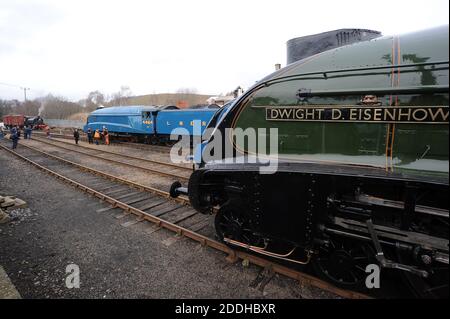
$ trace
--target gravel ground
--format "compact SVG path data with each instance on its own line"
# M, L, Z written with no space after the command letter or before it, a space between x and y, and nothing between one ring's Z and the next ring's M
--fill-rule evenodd
M0 262L23 298L334 298L335 296L308 286L299 285L296 281L276 275L264 286L259 285L257 279L262 270L252 265L245 267L242 263L228 264L223 253L203 247L192 241L185 239L174 240L173 234L165 230L155 231L150 223L144 222L128 227L121 226L128 218L116 219L121 211L115 210L105 213L96 213L97 209L105 207L103 203L51 177L0 149L0 194L16 196L28 202L28 208L16 211L12 222L0 226ZM79 266L81 279L80 288L67 289L65 285L67 266L73 263Z

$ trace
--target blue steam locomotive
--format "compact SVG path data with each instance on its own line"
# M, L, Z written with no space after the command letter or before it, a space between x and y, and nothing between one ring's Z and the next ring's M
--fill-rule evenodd
M89 116L86 124L83 129L86 133L89 128L94 131L98 129L101 131L106 127L112 137L128 138L130 140L152 144L164 144L170 142L170 134L175 131L177 135L189 135L191 138L198 135L202 135L204 131L211 119L218 110L217 108L185 109L179 109L175 107L137 106L118 106L99 109L92 112Z

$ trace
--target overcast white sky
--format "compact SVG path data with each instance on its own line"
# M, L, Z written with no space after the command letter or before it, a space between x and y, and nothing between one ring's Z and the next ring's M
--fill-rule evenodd
M0 99L23 98L23 92L19 88L5 85L10 84L32 88L27 93L30 99L50 92L74 100L84 98L90 91L99 90L106 94L118 91L123 84L129 86L134 94L175 92L180 88L194 88L200 93L213 95L233 90L239 85L246 88L273 71L275 63L286 64L286 41L292 38L342 28L364 28L382 31L384 35L404 33L449 23L449 0L379 0L375 1L351 0L314 0L310 1L290 0L123 0L0 0Z

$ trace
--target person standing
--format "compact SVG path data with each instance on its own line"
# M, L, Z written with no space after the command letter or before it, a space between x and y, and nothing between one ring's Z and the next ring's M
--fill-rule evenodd
M16 128L14 125L12 128L11 126L9 133L10 133L10 137L8 138L12 139L12 135L16 133Z
M30 124L28 127L28 139L31 139L32 130L33 130L32 126Z
M109 134L107 128L105 128L104 132L104 136L105 144L108 145L110 144Z
M105 126L104 125L101 133L102 140L104 144L106 144L106 140L105 135L107 134L107 130Z
M78 145L79 138L80 136L78 130L79 129L75 129L73 135L75 140L75 144Z
M47 138L50 138L50 129L48 125L47 125L44 130L45 130Z
M101 136L99 131L98 128L95 132L94 136L95 144L98 145L99 145L99 141L101 138Z
M18 144L19 137L18 134L18 130L15 126L12 130L11 128L11 134L10 138L11 138L13 144L12 145L12 149L16 149Z
M89 144L93 144L93 136L91 128L88 128L87 132L88 142Z

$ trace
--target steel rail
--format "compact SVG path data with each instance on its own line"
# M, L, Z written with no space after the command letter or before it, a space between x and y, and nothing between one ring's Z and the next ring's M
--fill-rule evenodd
M227 254L227 261L234 263L240 259L245 260L256 265L293 279L305 284L319 288L345 298L354 299L367 299L371 297L361 293L342 289L334 286L313 276L286 267L245 252L235 250L224 244L185 228L159 218L115 199L109 196L55 172L33 161L2 145L0 147L27 162L49 174L69 184L110 204L114 207L123 209L126 212L136 215L140 221L146 220L153 223L158 227L167 229L173 232L178 236L183 236L198 242L202 245L221 251ZM83 165L81 165L59 158L64 161L73 164L78 167ZM103 175L112 176L99 171L99 175ZM88 167L87 171L97 171L89 168ZM39 152L41 151L28 147Z
M192 168L187 167L174 164L156 160L153 160L141 157L130 155L119 153L101 149L97 149L77 144L79 145L76 147L80 147L88 150L97 151L104 153L109 154L120 156L125 158L129 158L146 162L153 163L160 165L172 167L178 169L192 171ZM37 138L34 137L30 139L52 145L56 145L46 140L41 138ZM76 146L72 143L60 140L52 139L50 140L59 143L61 143L73 146Z
M119 182L126 185L131 186L137 189L146 191L166 198L171 198L170 193L153 187L144 185L131 181L109 174L105 172L88 167L74 162L58 156L53 154L48 153L27 145L21 144L21 147L24 147L40 153L45 156L59 160L59 161L67 163L78 168L83 171L87 171L96 175L104 177L110 180ZM187 197L182 196L178 198L173 199L178 202L186 205L190 205ZM2 145L0 145L4 148L6 148Z
M47 143L48 144L58 148L66 149L66 150L96 158L106 161L115 163L121 165L144 170L161 175L173 177L183 179L188 181L189 177L168 172L164 172L159 170L146 167L138 165L128 163L113 159L104 157L79 150L76 150L68 147L52 144L54 143ZM46 143L47 142L40 141L39 139L35 139L31 139L34 140L38 141L42 143Z
M147 149L160 153L167 153L168 148L167 146L156 145L152 145L139 143L125 142L112 139L110 140L114 143L111 144L121 144L124 146L132 148ZM51 136L54 137L73 140L73 135L68 135L57 133L51 132ZM86 135L84 132L82 136L80 136L80 140L88 142ZM40 135L44 135L46 133L37 131L33 131L33 135L35 134ZM167 149L163 149L163 148L167 148Z

